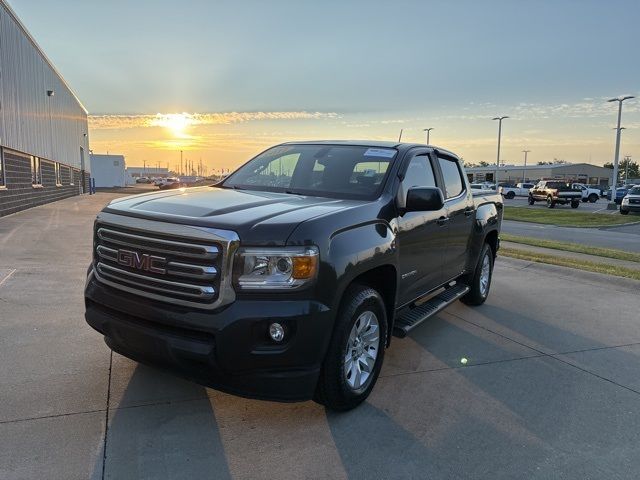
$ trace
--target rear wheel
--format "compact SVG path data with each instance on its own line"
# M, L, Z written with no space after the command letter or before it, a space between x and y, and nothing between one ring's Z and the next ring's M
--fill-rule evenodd
M552 197L550 196L548 196L546 200L547 206L549 208L554 208L555 206L555 202L554 202Z
M481 252L478 264L469 282L470 291L461 298L461 301L468 305L480 305L484 303L488 296L491 284L494 261L493 251L489 245L485 243Z
M354 408L367 398L375 384L382 365L386 343L387 327L386 312L382 298L377 291L366 286L354 285L347 289L338 314L333 336L322 367L315 397L316 401L334 410L348 410Z
M599 198L597 194L593 193L589 195L588 200L591 203L595 203L597 202Z
M571 204L571 208L573 208L574 209L579 207L580 203L579 201L572 201Z
M534 200L533 196L529 195L528 199L528 203L529 205L533 205L535 204L535 200Z
M515 197L515 193L512 191L510 191L504 196L508 199L513 199Z

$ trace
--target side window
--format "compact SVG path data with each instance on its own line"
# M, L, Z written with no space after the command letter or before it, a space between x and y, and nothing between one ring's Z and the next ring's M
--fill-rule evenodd
M32 185L42 185L41 172L41 167L40 158L33 156L31 157Z
M451 198L460 195L463 191L464 185L459 167L456 161L451 160L444 158L438 157L438 161L441 169L444 181L446 193L446 198Z
M0 187L4 187L5 185L5 181L4 160L4 151L1 146L0 149Z
M418 155L410 160L403 182L403 188L404 192L413 187L435 187L436 185L434 173L431 164L427 155Z

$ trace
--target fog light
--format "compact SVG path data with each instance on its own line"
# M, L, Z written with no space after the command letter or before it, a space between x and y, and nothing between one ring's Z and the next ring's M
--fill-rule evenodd
M284 338L284 328L278 323L272 323L269 327L269 334L273 341L280 343Z

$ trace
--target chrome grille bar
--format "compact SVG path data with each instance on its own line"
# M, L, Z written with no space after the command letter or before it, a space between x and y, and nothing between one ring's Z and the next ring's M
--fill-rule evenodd
M200 286L169 281L161 280L143 275L133 273L117 268L99 262L96 267L99 275L118 282L122 282L152 290L158 292L205 300L214 298L215 290L213 286Z
M99 239L110 243L143 249L156 252L170 254L176 254L185 257L204 259L214 259L219 255L219 250L216 246L210 245L201 245L149 237L140 235L122 232L104 228L98 228L97 235Z

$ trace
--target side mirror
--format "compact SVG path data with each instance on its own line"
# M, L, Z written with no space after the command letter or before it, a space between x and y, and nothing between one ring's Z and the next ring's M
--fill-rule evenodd
M444 198L440 188L434 187L416 187L408 189L405 209L407 212L416 211L436 211L442 209L444 206Z

